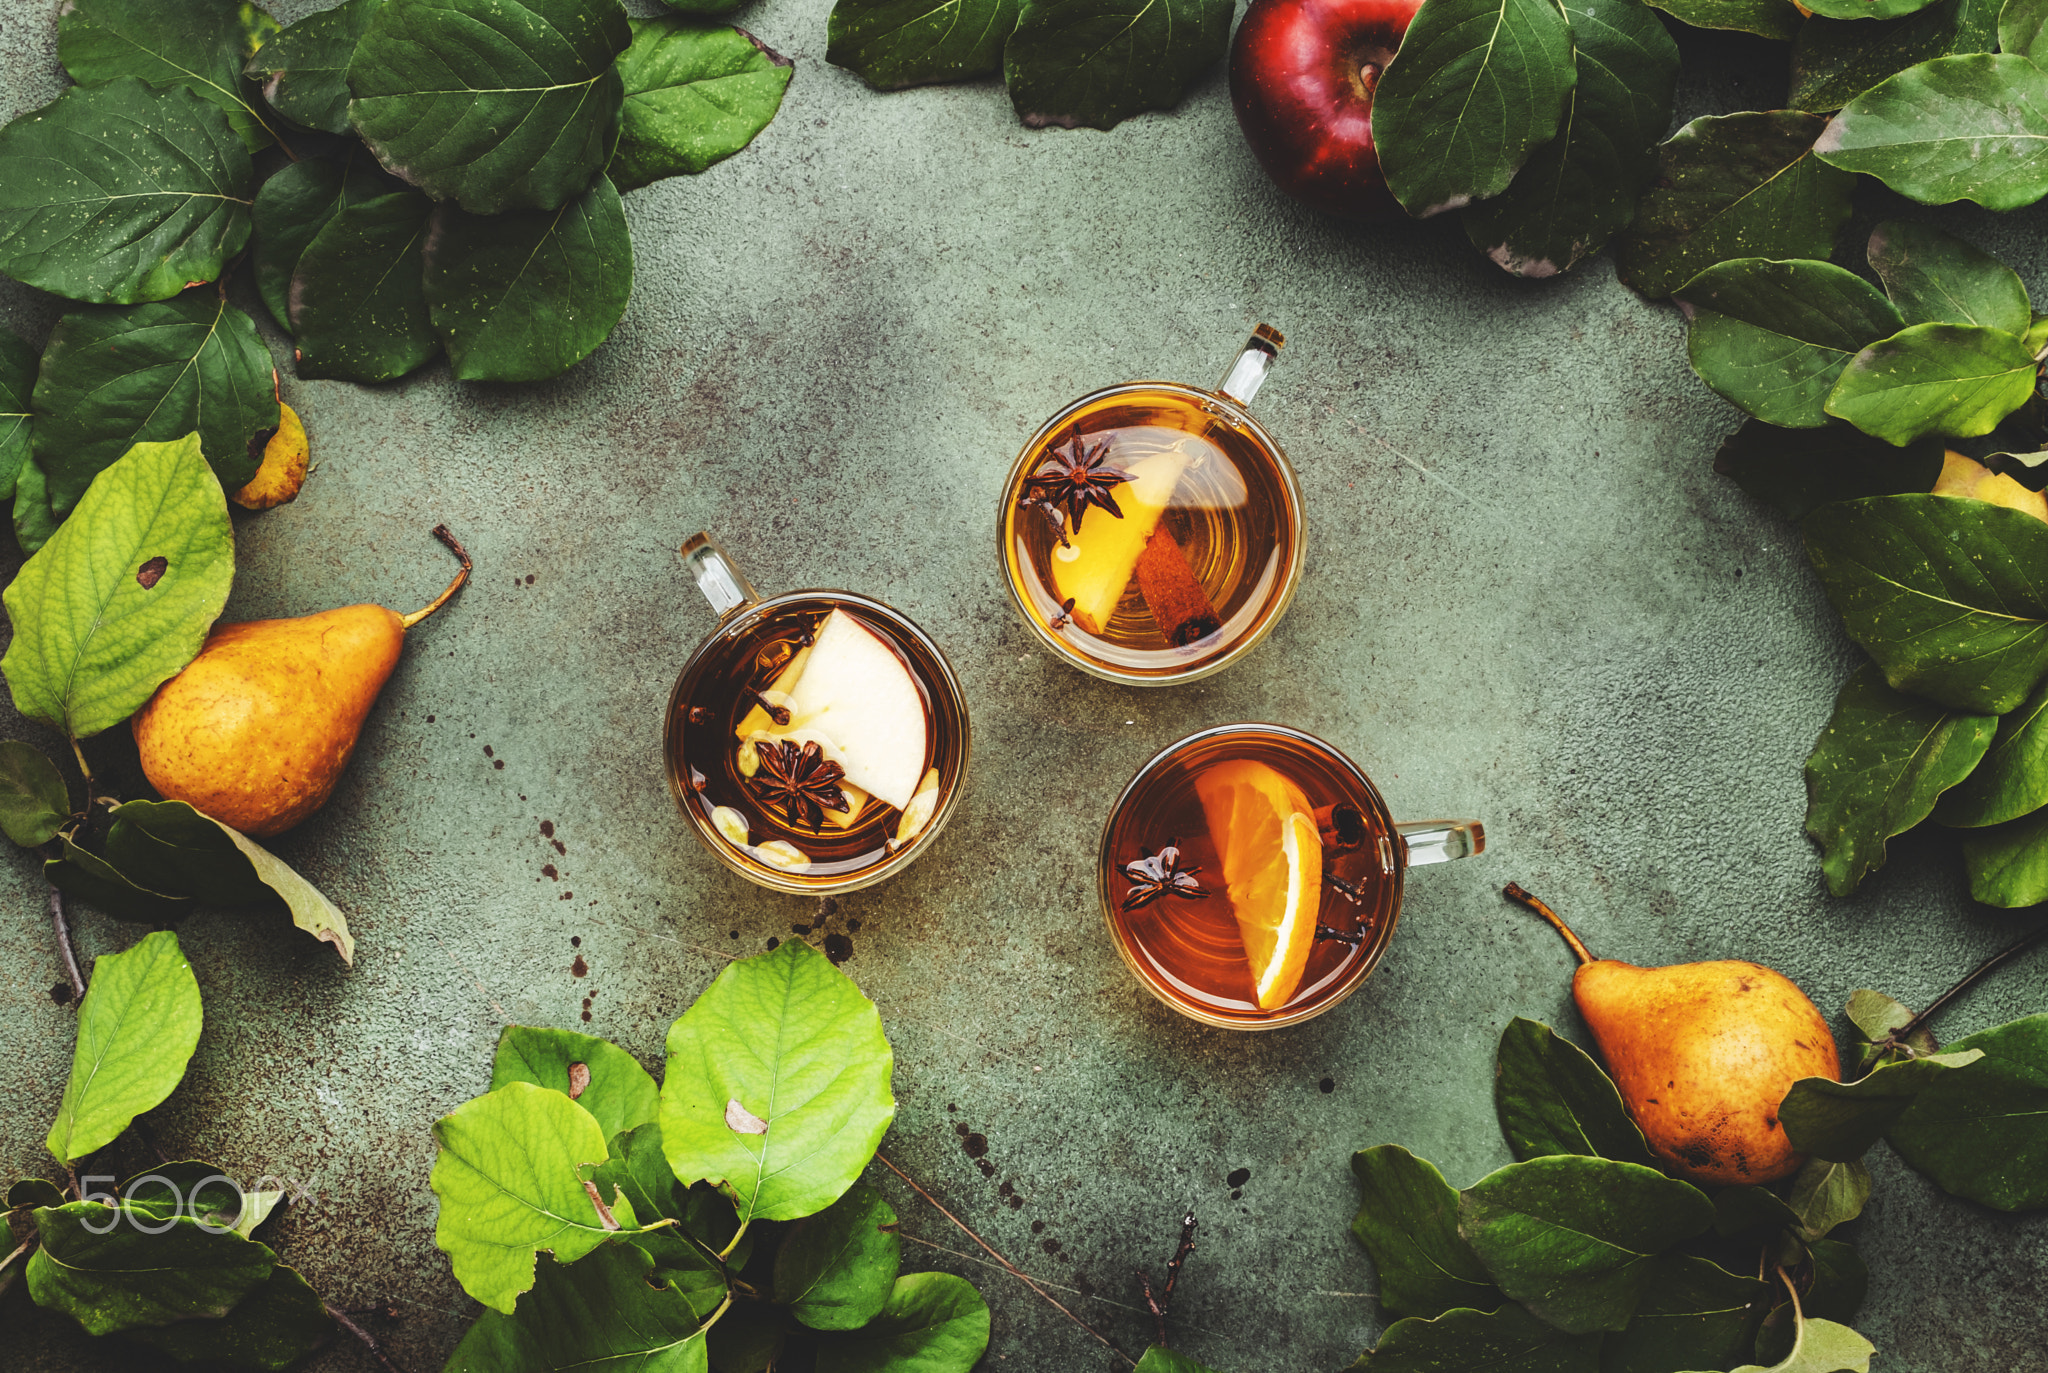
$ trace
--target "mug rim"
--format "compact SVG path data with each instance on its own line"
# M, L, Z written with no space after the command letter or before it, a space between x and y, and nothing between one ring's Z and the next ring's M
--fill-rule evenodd
M727 868L756 885L795 895L833 896L860 890L887 880L916 860L945 827L965 790L972 750L971 722L965 696L948 658L934 640L904 614L877 598L836 588L801 588L754 601L721 615L685 660L670 693L663 721L663 762L671 797L698 840ZM891 627L914 638L930 655L939 668L939 684L951 701L961 729L957 775L926 827L910 843L880 862L828 882L800 881L744 859L691 804L693 789L680 773L675 738L684 684L720 639L766 615L805 601L829 601L833 606L847 604L885 619Z
M1291 726L1262 721L1240 721L1204 728L1162 747L1141 765L1119 793L1105 820L1099 842L1096 869L1098 899L1114 948L1141 986L1171 1009L1201 1023L1223 1029L1253 1031L1275 1030L1297 1025L1329 1011L1352 995L1379 965L1391 943L1402 914L1408 851L1383 796L1364 770L1340 750L1319 737ZM1110 889L1110 878L1117 868L1109 845L1116 819L1141 783L1187 748L1214 738L1252 732L1281 735L1319 752L1359 784L1361 795L1371 806L1391 844L1393 870L1390 912L1383 928L1342 986L1320 1003L1289 1013L1285 1009L1259 1018L1228 1016L1189 1005L1168 995L1136 959L1116 921L1116 904Z
M1307 540L1306 510L1299 481L1283 448L1245 406L1223 392L1171 381L1133 380L1098 389L1069 402L1038 427L1019 451L1004 482L997 516L996 551L1001 577L1013 608L1036 638L1063 663L1101 679L1136 687L1167 687L1195 681L1228 668L1263 643L1288 610L1302 578ZM1292 554L1262 625L1224 652L1187 669L1163 673L1137 673L1090 661L1048 629L1031 610L1011 570L1008 541L1012 512L1012 496L1025 472L1025 464L1035 449L1078 409L1117 394L1160 390L1219 407L1248 428L1273 458L1293 524Z

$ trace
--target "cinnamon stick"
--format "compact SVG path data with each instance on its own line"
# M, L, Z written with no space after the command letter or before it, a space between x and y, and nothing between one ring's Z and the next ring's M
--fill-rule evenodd
M1175 646L1187 646L1221 629L1220 617L1191 569L1177 541L1162 524L1150 537L1135 568L1140 593L1163 636Z

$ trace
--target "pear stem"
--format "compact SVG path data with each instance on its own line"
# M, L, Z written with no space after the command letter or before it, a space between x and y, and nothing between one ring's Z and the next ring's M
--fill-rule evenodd
M1570 947L1582 965L1597 961L1583 942L1549 906L1522 888L1518 883L1510 882L1503 890L1504 895L1511 900L1535 912L1555 929Z
M452 551L461 562L460 570L448 586L427 606L401 618L402 628L409 629L430 616L443 606L466 584L473 567L472 559L444 524L433 527L432 534Z

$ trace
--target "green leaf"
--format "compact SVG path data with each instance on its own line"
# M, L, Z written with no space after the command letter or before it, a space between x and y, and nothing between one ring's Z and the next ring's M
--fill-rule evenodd
M898 1277L880 1314L860 1329L819 1344L816 1373L969 1373L987 1349L991 1323L987 1306L975 1288L964 1279L950 1274L931 1272Z
M1976 1063L1982 1054L1954 1048L1946 1053L1882 1065L1855 1083L1842 1083L1823 1078L1806 1078L1795 1082L1780 1105L1779 1116L1789 1141L1802 1152L1826 1160L1845 1163L1860 1159L1923 1091L1946 1072Z
M1817 117L1787 110L1697 118L1660 146L1661 180L1641 201L1634 224L1617 242L1618 274L1623 282L1651 299L1668 295L1717 262L1747 257L1827 259L1838 231L1850 214L1855 178L1815 159L1811 146L1826 124Z
M1162 1345L1155 1344L1148 1347L1134 1368L1134 1373L1214 1373L1214 1371L1194 1360L1173 1352Z
M0 134L0 270L32 286L79 301L122 304L169 298L194 281L211 281L249 237L253 165L223 116L185 89L154 90L136 79L70 89L51 104L16 118Z
M1834 421L1821 430L1795 431L1751 419L1724 440L1715 457L1715 470L1737 482L1750 496L1771 504L1790 520L1800 520L1821 504L1870 496L1929 492L1942 471L1945 445L1931 440L1899 448L1865 434L1849 425Z
M71 898L87 902L107 914L121 920L151 924L169 924L182 918L193 906L189 898L155 891L133 880L105 860L76 845L67 834L59 837L61 857L48 860L43 867L46 880Z
M2048 902L2048 808L2023 818L1975 832L1964 841L1963 850L1972 898L1984 904L2004 908L2024 908Z
M620 1193L604 1199L615 1223L609 1224L584 1181L583 1169L603 1164L608 1156L603 1133L595 1118L564 1094L516 1081L465 1103L434 1124L439 1150L430 1183L441 1203L435 1234L437 1246L449 1254L456 1278L473 1298L510 1316L517 1296L533 1286L537 1251L548 1250L564 1263L580 1259L621 1229L638 1228L632 1206Z
M678 1184L663 1155L661 1127L653 1122L622 1133L610 1140L611 1160L591 1174L601 1195L623 1192L642 1224L649 1225L662 1218L676 1220L677 1226L646 1229L622 1237L653 1256L656 1280L676 1289L689 1301L701 1321L723 1302L729 1289L724 1270L712 1255L732 1244L739 1226L731 1203L708 1186L684 1188ZM744 1268L752 1248L752 1235L742 1238L728 1260L734 1272Z
M797 1327L783 1307L742 1299L709 1329L708 1352L713 1373L774 1373L787 1350L789 1335Z
M1889 688L1876 666L1864 666L1841 689L1833 713L1805 763L1808 798L1806 832L1822 849L1822 867L1832 894L1845 897L1885 861L1887 840L1919 824L1933 811L1940 794L1963 779L1986 753L1998 725L1994 716L1957 713Z
M290 333L290 284L300 259L317 234L343 207L388 193L389 185L374 169L374 163L358 145L352 145L343 163L307 156L269 176L256 196L252 214L255 233L254 274L259 293L278 326Z
M1019 0L1016 26L1004 49L1004 75L1016 111L1027 127L1090 127L1107 130L1137 113L1176 105L1190 84L1225 56L1234 6L1230 0L1150 0L1136 8L1122 0Z
M68 0L59 11L58 57L75 81L87 86L125 77L137 78L155 87L182 87L220 109L249 153L271 144L272 133L247 97L242 76L243 64L279 29L276 20L255 5L237 0Z
M877 1190L858 1182L830 1208L794 1223L778 1251L774 1273L774 1296L801 1323L815 1330L845 1331L859 1329L880 1313L890 1298L901 1260L896 1214Z
M366 383L394 380L428 363L440 352L423 286L422 245L429 229L431 205L425 196L408 190L343 205L310 242L295 267L290 289L290 312L299 347L298 371L302 378L330 377Z
M2048 526L2031 516L1987 502L1930 495L1876 497L1822 506L1803 523L1808 552L1851 636L1878 660L1890 685L1964 711L2001 715L2022 703L2048 668Z
M1792 78L1788 104L1815 113L1833 112L1881 81L1921 62L1954 54L1993 51L1998 45L1996 0L1946 0L1899 19L1883 21L1846 21L1814 17L1801 26L1792 53Z
M1816 1239L1807 1245L1813 1268L1813 1279L1804 1296L1803 1303L1807 1316L1846 1323L1854 1318L1863 1302L1868 1287L1868 1270L1860 1255L1851 1245L1835 1241Z
M858 73L872 88L887 90L915 85L959 81L1000 72L1004 45L1016 27L1020 0L897 0L838 0L829 16L827 61Z
M1898 18L1918 11L1928 6L1931 0L1801 0L1814 14L1837 20L1885 20Z
M43 753L27 743L11 740L0 743L0 827L15 844L31 848L48 842L71 817L68 789L60 772Z
M1791 39L1800 29L1801 12L1787 0L1660 0L1656 7L1695 28L1738 31L1776 39Z
M1725 1238L1759 1230L1772 1230L1799 1225L1799 1216L1777 1194L1762 1186L1741 1185L1723 1187L1714 1194L1715 1233Z
M1876 1348L1853 1330L1830 1321L1814 1319L1803 1322L1792 1352L1782 1361L1768 1368L1747 1364L1734 1373L1868 1373L1870 1357Z
M1371 1255L1376 1272L1378 1298L1383 1310L1398 1316L1434 1317L1459 1306L1493 1306L1500 1295L1479 1259L1457 1230L1459 1196L1433 1164L1396 1145L1382 1145L1354 1153L1351 1166L1360 1186L1361 1202L1350 1229Z
M3 595L14 636L1 663L18 711L81 740L125 719L198 653L208 628L223 608L233 577L232 536L220 483L202 460L196 435L175 443L139 443L95 481L71 519L28 561ZM168 560L161 576L145 587L137 572L157 557Z
M56 1184L43 1179L30 1178L17 1181L8 1188L5 1201L6 1209L11 1210L41 1207L60 1207L65 1204L63 1189Z
M2006 1212L2048 1207L2048 1015L2034 1015L1970 1035L1948 1046L1951 1054L1980 1051L1983 1057L1964 1071L1945 1074L1913 1101L1887 1135L1892 1147L1910 1165L1953 1194Z
M31 397L40 362L40 353L8 330L0 329L0 500L13 494L19 473L30 459L33 420Z
M1518 1017L1502 1032L1495 1078L1495 1104L1505 1138L1518 1160L1556 1154L1592 1155L1655 1166L1656 1160L1622 1102L1615 1084L1589 1055L1538 1022Z
M1978 325L2018 335L2024 335L2033 323L2026 287L2010 267L1958 238L1927 225L1905 221L1886 221L1875 227L1868 244L1868 260L1906 322Z
M618 63L624 87L623 128L607 174L620 191L629 191L666 177L698 173L744 149L775 117L793 74L794 62L770 49L747 32L727 25L663 17L631 20L632 43Z
M746 0L662 0L668 9L691 15L702 15L721 14L739 8Z
M350 132L347 73L358 43L383 0L345 0L336 7L311 14L288 26L246 62L245 76L261 84L264 98L273 108L301 126L339 135Z
M1571 1335L1538 1319L1511 1302L1492 1312L1458 1308L1431 1320L1411 1318L1396 1322L1384 1332L1377 1344L1352 1367L1376 1373L1599 1373L1603 1335Z
M669 1030L660 1115L668 1161L679 1181L722 1183L734 1197L742 1219L792 1220L825 1209L859 1178L895 1113L890 1084L894 1058L875 1007L823 954L794 939L768 953L729 965ZM727 1123L732 1102L768 1128L747 1133Z
M281 1373L323 1346L336 1328L323 1302L298 1271L280 1264L271 1269L268 1278L221 1319L194 1319L125 1331L125 1336L181 1363L201 1363L213 1368Z
M435 207L428 223L423 289L432 325L445 344L455 375L462 380L540 381L567 370L601 345L623 314L632 289L633 259L631 239L618 191L601 175L586 192L557 209L475 216L449 202Z
M575 1264L550 1261L539 1264L534 1287L521 1296L510 1315L487 1309L459 1343L443 1373L557 1373L562 1370L615 1367L641 1373L706 1373L706 1339L698 1330L699 1316L680 1295L651 1281L652 1260L630 1244L606 1244Z
M630 1054L608 1041L569 1031L512 1025L503 1030L494 1055L490 1085L492 1091L511 1082L526 1082L568 1095L596 1119L606 1139L656 1120L659 1104L658 1088L650 1075ZM580 1075L574 1071L578 1064L585 1070Z
M1861 1212L1871 1192L1871 1178L1867 1168L1859 1159L1846 1162L1812 1158L1804 1165L1794 1181L1790 1204L1804 1237L1810 1240L1819 1240L1836 1227L1856 1218Z
M1514 1164L1492 1173L1461 1195L1458 1228L1502 1291L1550 1324L1572 1333L1624 1329L1660 1252L1711 1227L1714 1207L1698 1189L1636 1164L1579 1156L1556 1155Z
M1411 20L1397 55L1381 74L1373 97L1372 120L1383 172L1394 195L1411 214L1425 217L1502 193L1535 151L1558 135L1576 79L1572 32L1556 0L1429 0Z
M1640 0L1595 0L1567 10L1577 78L1566 102L1559 135L1535 151L1502 194L1467 208L1464 224L1471 242L1512 275L1541 278L1567 271L1582 258L1597 252L1634 217L1636 199L1655 177L1658 163L1652 147L1669 125L1679 62L1678 49L1662 24Z
M1969 54L1934 59L1911 67L1856 96L1835 116L1818 142L1818 156L1837 169L1871 174L1899 193L1927 205L1969 200L1998 211L2031 204L2048 191L2048 164L2039 155L2043 139L2048 139L2048 75L2022 56Z
M32 554L40 550L57 528L58 520L50 508L45 477L39 464L32 459L22 465L18 475L13 514L13 523L17 539L24 552Z
M209 1229L190 1219L176 1219L159 1233L146 1233L164 1223L149 1212L82 1201L34 1212L39 1248L31 1257L25 1274L29 1294L38 1305L70 1315L92 1335L106 1335L198 1317L220 1318L267 1279L277 1263L270 1248L227 1231Z
M1999 824L2034 813L2048 804L2048 677L2044 679L2027 700L1999 720L1996 738L1978 766L1969 776L1942 797L1933 814L1938 823L1953 827L1973 828Z
M1888 995L1867 989L1859 989L1850 996L1844 1013L1856 1028L1861 1054L1860 1067L1867 1070L1884 1054L1875 1045L1893 1037L1897 1031L1912 1023L1915 1017L1910 1008ZM1915 1030L1904 1042L1913 1053L1926 1055L1936 1052L1937 1046L1932 1033L1923 1027Z
M1893 444L1903 445L1928 436L1970 437L1988 433L2032 397L2037 369L2028 347L2012 333L1975 326L1932 323L1915 325L1863 349L1842 372L1826 402L1827 412Z
M257 843L184 802L131 801L115 808L106 846L108 859L136 880L146 882L153 889L225 906L283 901L298 928L333 947L346 964L352 964L354 944L342 912L310 882Z
M551 210L583 191L603 165L618 129L624 87L614 61L627 49L631 35L620 0L388 0L369 21L348 71L352 122L385 167L439 199L454 199L472 213L490 214L509 209Z
M203 1017L199 988L174 932L161 931L150 934L125 952L97 957L81 1009L72 1071L46 1144L52 1154L66 1166L109 1144L129 1127L134 1118L162 1103L181 1080L199 1038Z
M1673 1373L1705 1363L1714 1368L1724 1367L1747 1352L1750 1340L1749 1304L1767 1290L1757 1278L1734 1274L1703 1258L1672 1252L1657 1257L1634 1313L1624 1330L1608 1337L1601 1356L1602 1373Z
M2048 35L2043 34L2048 28L2048 4L2041 0L2007 0L1997 16L1997 46L2004 52L2021 56L2040 65L2048 56Z
M196 290L169 301L115 309L81 309L60 318L46 348L34 396L38 417L34 438L36 458L46 476L51 509L60 517L68 514L99 475L138 445L163 446L197 432L200 450L227 490L239 490L256 472L264 444L281 422L273 363L249 316L211 290Z
M1843 368L1871 342L1894 334L1905 324L1898 309L1864 280L1843 269L1821 261L1742 258L1716 263L1675 294L1690 318L1688 348L1691 365L1713 390L1762 421L1789 428L1820 428L1830 423L1824 405Z
M132 1210L146 1212L162 1220L183 1214L214 1228L233 1230L246 1238L274 1207L281 1191L246 1192L213 1164L193 1159L163 1163L120 1184L118 1192L123 1204Z

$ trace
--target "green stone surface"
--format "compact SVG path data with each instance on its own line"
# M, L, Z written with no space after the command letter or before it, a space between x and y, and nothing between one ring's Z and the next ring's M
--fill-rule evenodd
M265 1234L334 1306L399 1312L362 1318L409 1371L437 1369L476 1311L433 1246L432 1120L483 1089L506 1021L599 1032L658 1070L666 1027L727 960L803 929L851 936L847 970L878 1003L896 1051L899 1115L882 1153L1132 1356L1151 1338L1133 1267L1162 1268L1187 1205L1202 1225L1172 1313L1175 1344L1223 1371L1341 1368L1377 1335L1371 1266L1350 1233L1353 1149L1400 1141L1464 1185L1509 1160L1491 1106L1493 1047L1513 1016L1541 1018L1581 1041L1563 945L1498 891L1514 878L1564 912L1598 953L1644 964L1749 957L1792 975L1831 1016L1863 985L1921 1005L2030 920L1972 905L1952 837L1908 836L1854 900L1830 901L1802 827L1801 762L1857 661L1788 527L1710 470L1714 448L1739 417L1690 374L1679 316L1618 287L1605 257L1556 282L1511 281L1473 251L1452 218L1386 230L1340 228L1270 187L1241 141L1219 69L1178 108L1101 133L1024 130L994 83L880 95L823 61L828 0L766 0L736 18L799 65L781 116L741 157L626 197L638 259L633 302L612 341L559 381L513 387L456 384L443 364L383 389L293 379L288 341L263 324L319 464L296 504L238 523L241 570L229 618L293 615L353 602L423 605L450 571L428 529L446 520L477 557L475 584L415 632L332 805L273 847L341 904L359 943L354 972L279 916L200 912L180 928L209 1009L191 1077L148 1126L166 1153L299 1180L312 1193ZM747 886L704 853L669 801L658 749L666 693L710 619L674 552L698 528L715 530L763 591L841 585L896 604L943 644L967 688L976 742L963 810L913 869L832 909ZM1037 423L1081 392L1136 376L1211 383L1258 320L1290 340L1255 410L1291 453L1312 515L1306 580L1271 641L1227 674L1181 689L1121 690L1054 663L1010 611L992 547L998 482ZM1398 940L1373 978L1334 1012L1271 1035L1207 1030L1154 1002L1113 953L1093 892L1092 855L1110 801L1144 758L1197 727L1248 718L1299 725L1349 752L1405 816L1477 815L1491 836L1486 856L1413 874ZM1873 1270L1863 1317L1885 1373L2005 1373L2037 1366L2048 1216L2001 1216L1946 1197L1879 1147L1871 1209L1850 1231ZM41 1147L74 1037L34 860L9 848L0 885L0 1179L51 1170ZM867 1175L902 1216L905 1265L963 1272L995 1308L988 1369L1105 1370L1107 1351L1011 1277L963 1256L976 1247L879 1164ZM1756 40L1688 34L1679 118L1779 104L1785 49ZM0 1370L141 1370L152 1355L85 1339L14 1288L0 1302ZM0 118L38 106L62 89L48 0L0 0ZM1999 253L2048 299L2048 211L1912 211ZM1942 1018L1950 1039L2048 1005L2040 959L2004 971ZM0 324L40 344L59 305L0 285ZM122 794L145 795L125 729L89 747ZM78 910L81 956L123 949L139 931ZM309 1366L344 1373L372 1366L345 1340ZM1897 204L1872 197L1843 241L1850 248ZM58 746L8 713L0 734Z

